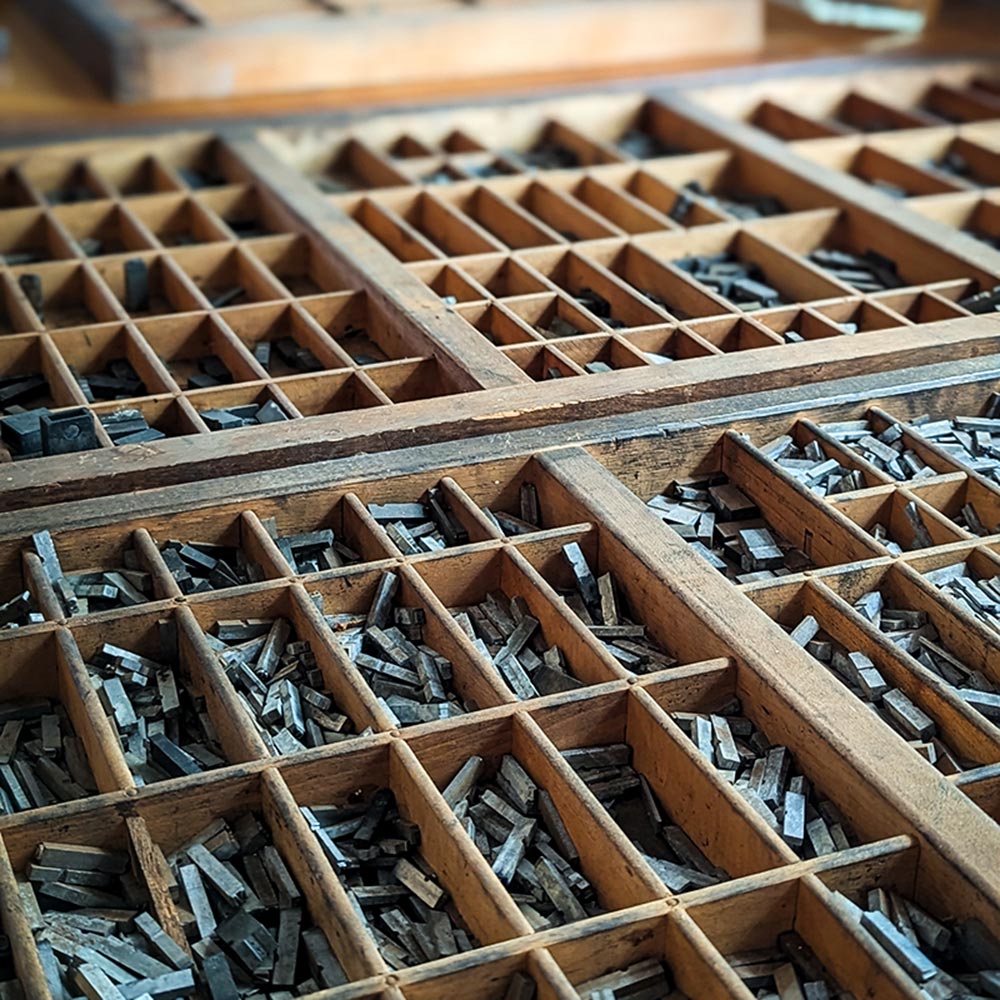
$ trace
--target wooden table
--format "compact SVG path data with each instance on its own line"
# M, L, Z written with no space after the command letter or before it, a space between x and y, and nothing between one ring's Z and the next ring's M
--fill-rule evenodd
M447 81L428 87L384 88L363 87L260 98L116 105L108 101L62 49L20 10L14 0L0 0L0 20L11 32L11 55L8 67L0 77L0 133L7 136L117 130L140 125L223 118L280 116L329 108L360 108L371 105L466 98L497 91L496 80L469 81L459 92ZM769 14L767 45L759 61L768 62L882 51L917 51L938 54L966 54L975 49L982 50L994 38L996 7L982 0L954 0L938 27L915 47L908 40L849 29L827 28L818 31L808 20L776 5ZM543 87L562 86L616 77L660 75L731 65L733 61L703 60L632 66L627 73L557 74L540 72L530 77L510 78L504 90L529 93Z

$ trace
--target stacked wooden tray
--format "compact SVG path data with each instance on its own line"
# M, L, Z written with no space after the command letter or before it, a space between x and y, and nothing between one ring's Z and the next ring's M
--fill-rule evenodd
M236 5L219 0L34 0L23 7L48 30L57 25L57 37L75 60L116 100L125 102L247 97L321 90L385 89L408 95L427 86L444 93L458 82L488 83L494 91L508 89L512 80L586 79L697 58L750 57L762 49L764 30L764 0L616 0L612 3L566 0L530 4L512 0L371 0L257 0Z
M964 563L972 583L998 576L1000 489L988 470L989 430L976 459L950 448L943 422L995 418L1000 322L958 304L1000 282L1000 255L987 244L992 161L1000 155L985 67L960 66L741 88L586 97L220 137L177 137L9 155L3 252L43 249L53 259L5 268L7 374L44 370L56 404L138 407L172 436L161 442L8 463L0 537L0 605L24 592L28 624L0 631L1 702L44 697L63 706L94 779L86 794L0 817L2 919L25 995L49 999L31 915L17 904L18 886L42 843L64 843L128 851L154 917L182 945L188 919L164 861L215 820L258 813L348 980L324 995L347 998L505 997L515 972L530 975L541 998L588 996L596 978L651 958L665 964L680 996L754 996L730 960L796 931L842 988L859 997L920 997L918 986L857 922L852 906L877 888L909 899L949 928L973 919L1000 937L1000 734L994 714L898 645L865 612L864 595L880 590L887 606L932 626L944 652L980 675L979 691L1000 684L996 615L958 602L938 571ZM473 945L472 951L406 962L366 927L306 813L368 798L389 787ZM509 753L551 798L595 896L587 916L544 927L500 881L442 792L473 755L495 767ZM203 704L219 750L201 773L152 781L118 739L91 666L107 643L156 660L163 635L175 635L179 687ZM241 681L206 637L221 623L282 620L308 645L344 725L336 743L290 752L253 722ZM465 714L407 725L344 650L335 630L369 610L387 574L398 576L400 604L423 611L425 640L451 662L451 687ZM782 835L687 735L694 714L733 715L787 751L839 837L824 851ZM665 814L726 877L716 885L672 887L562 755L566 750L624 744ZM734 485L801 562L789 573L720 572L660 516L672 482ZM505 671L453 614L502 590L562 653L564 689L519 699ZM925 734L908 740L790 634L810 615L831 642L867 659L929 721ZM766 103L771 119L836 131L847 107L885 105L891 91L912 116L931 93L975 122L928 125L917 132L778 140L747 124ZM660 650L651 661L624 660L581 618L570 554L575 543L596 575L611 574L620 607ZM744 313L670 262L727 248L761 266L787 303ZM893 159L890 184L918 174L954 190L897 200L824 163L834 140ZM816 246L891 256L907 284L887 292L856 292L807 260ZM414 552L382 506L420 502L436 488L461 528L431 551ZM136 400L86 404L75 378L124 355L155 391ZM167 542L224 546L252 575L192 589ZM123 572L143 590L122 606L71 613L61 577ZM766 219L738 220L697 192L688 226L669 217L691 179L720 195L778 196L789 211ZM268 397L295 419L273 426L209 432L198 411ZM137 255L153 263L164 315L131 317L120 299L122 262ZM254 344L290 335L329 367L307 375L257 369ZM316 571L289 561L287 537L328 531L352 553L341 567ZM822 495L787 461L791 445L856 476L849 491ZM634 121L688 153L635 161L613 143ZM524 155L541 137L575 151L583 166L524 170ZM234 385L190 390L184 380L207 352L224 360ZM865 434L901 441L910 463L897 475L875 461ZM974 178L945 179L924 164L956 143ZM419 179L499 160L511 174L423 184ZM16 280L26 271L44 276L46 329ZM348 164L358 189L323 194L311 179ZM579 305L586 288L604 298L621 327ZM101 196L58 206L45 193L69 185ZM239 285L249 301L213 309L211 296ZM86 257L79 241L91 237L117 252ZM556 314L579 332L546 338ZM522 534L504 534L510 517L532 520ZM590 375L594 360L618 370Z

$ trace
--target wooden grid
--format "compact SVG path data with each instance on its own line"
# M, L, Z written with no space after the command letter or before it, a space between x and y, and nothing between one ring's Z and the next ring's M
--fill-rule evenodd
M770 409L752 395L753 409L675 419L669 439L648 425L644 433L566 449L552 427L535 454L500 447L485 461L464 444L446 446L447 463L399 453L380 456L361 477L348 461L316 467L306 488L271 476L255 489L176 487L150 499L146 516L115 512L116 501L15 514L2 541L4 596L26 584L47 621L0 634L5 697L52 696L64 705L92 764L98 795L0 819L0 874L7 897L38 842L57 839L132 849L156 914L166 927L177 927L174 907L155 862L156 847L169 854L214 817L259 811L306 896L313 921L325 932L353 982L327 997L433 997L453 989L471 997L501 997L514 970L528 970L543 996L574 997L574 985L647 956L665 960L688 996L748 996L723 956L771 944L782 930L797 929L844 987L861 996L915 996L886 955L858 934L832 889L896 888L944 919L978 916L995 934L1000 928L1000 889L996 868L1000 731L861 620L850 604L876 581L909 606L926 610L954 652L996 679L997 638L918 576L919 569L967 559L996 564L997 534L974 540L951 522L957 499L973 498L986 521L999 509L1000 488L919 439L918 414L938 419L978 413L998 383L995 370L971 377L892 386L883 407L870 407L881 392L834 382L828 399L798 413L794 399ZM367 935L299 810L379 787L392 788L404 814L421 828L425 854L482 947L469 954L393 972ZM533 931L451 814L439 792L472 753L493 761L510 752L555 800L606 913L561 928ZM84 665L103 641L151 652L164 617L178 624L182 683L205 698L228 762L210 773L136 787ZM258 739L202 631L221 619L287 617L312 646L334 699L367 734L324 748L274 758ZM384 711L319 614L312 595L322 594L325 614L365 608L381 571L390 567L404 579L408 604L423 606L438 646L454 661L456 688L480 707L461 718L400 728ZM839 808L859 847L802 861L703 758L670 713L717 710L735 697L753 723L790 749L804 775ZM642 503L673 478L721 471L757 502L772 525L812 557L816 568L766 583L736 587L686 546ZM560 750L625 741L671 817L731 879L718 886L673 895L562 757ZM877 430L895 419L936 475L912 484L882 482L869 468L866 489L824 501L790 479L756 448L783 431L836 448L821 425L866 416ZM497 587L523 598L584 686L576 691L520 702L457 628L447 610ZM940 734L970 762L966 770L944 778L768 619L789 625L811 612L832 635L867 653L937 724ZM679 665L644 676L625 672L558 594L571 582L560 548L577 540L596 572L612 572L633 613ZM65 618L25 534L48 526L66 572L114 566L129 547L156 581L154 600L131 609ZM183 597L158 552L164 538L195 533L246 550L268 577L261 583ZM470 537L466 545L405 557L368 513L367 504L412 500L439 484ZM272 516L281 534L330 527L362 556L361 564L318 574L294 575L261 523ZM912 493L941 527L933 546L893 557L869 537L870 511ZM502 539L482 510L515 511L524 482L537 489L543 527L527 535ZM25 916L7 907L4 920L29 997L45 997Z
M236 182L238 167L215 142L199 138L160 141L140 152L113 150L80 159L31 155L6 169L4 209L0 212L5 266L0 274L5 304L1 367L5 375L44 373L48 389L28 406L87 406L99 417L124 409L140 409L150 425L170 437L210 432L199 412L272 399L291 420L307 415L382 406L459 391L458 384L433 360L434 344L392 327L363 292L355 293L320 243L301 234L273 200L250 184ZM119 358L129 362L144 385L129 399L88 398L77 377L102 373ZM140 259L148 267L151 296L140 312L128 312L123 264ZM197 388L187 381L198 372L198 360L215 356L227 371L218 388ZM38 275L43 287L42 313L38 314L18 284L24 274ZM311 356L304 370L284 360L275 345L286 342ZM272 345L266 367L253 352L262 342ZM114 446L104 427L97 425L101 446ZM215 300L238 288L241 292L230 305Z
M0 244L12 261L0 268L5 336L0 337L0 375L42 373L56 408L86 403L70 367L86 376L125 356L144 382L143 396L88 404L99 416L135 405L168 440L116 448L99 428L100 451L6 464L0 506L49 501L56 483L66 498L302 462L407 440L416 442L630 411L689 398L717 398L749 384L762 388L909 365L917 351L926 362L967 358L990 350L998 331L994 317L970 316L960 301L1000 281L1000 252L972 236L996 232L996 188L973 189L957 178L950 193L895 200L814 155L816 143L889 143L904 140L919 162L906 169L933 179L921 163L954 146L991 182L998 126L986 117L987 95L964 107L970 124L923 123L919 130L787 141L766 134L759 107L803 93L835 101L864 88L887 118L890 91L915 104L922 90L980 94L994 69L969 64L740 87L602 94L374 117L362 121L13 150L3 160ZM676 266L679 258L725 250L760 267L785 304L746 312ZM882 252L898 262L903 287L880 293L859 293L807 259L816 248ZM279 425L208 433L202 410L273 400L291 420ZM124 307L124 262L134 256L149 262L158 313L133 317ZM253 348L287 336L316 357L317 371L263 370ZM217 388L187 388L200 354L218 356L233 382ZM762 219L737 218L729 199L753 200L777 192L783 211ZM17 279L36 271L44 281L43 317L36 316ZM211 299L237 282L246 286L240 303L213 308Z

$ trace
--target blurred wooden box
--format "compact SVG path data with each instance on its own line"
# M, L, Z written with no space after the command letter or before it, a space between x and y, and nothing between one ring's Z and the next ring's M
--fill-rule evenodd
M446 81L497 79L572 71L621 72L693 57L748 55L761 50L764 31L764 0L486 0L473 4L455 0L256 0L234 3L224 0L27 0L22 7L66 42L70 53L120 102L249 96L357 86L416 85Z

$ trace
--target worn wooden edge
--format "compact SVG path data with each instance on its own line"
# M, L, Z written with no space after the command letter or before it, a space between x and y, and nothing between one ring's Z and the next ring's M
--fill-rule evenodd
M534 383L414 402L404 406L331 414L259 428L249 428L75 454L0 466L0 512L53 502L116 494L157 486L279 468L367 452L378 452L485 435L504 435L554 422L571 428L576 422L657 408L694 399L714 400L745 392L748 388L793 390L804 385L817 394L822 383L855 375L890 371L919 353L928 361L940 362L958 355L991 355L1000 348L1000 315L950 320L906 331L904 343L897 330L849 339L860 347L852 355L834 338L772 350L748 351L720 357L693 358L681 364L617 372L604 385L600 376L566 379L540 393Z

